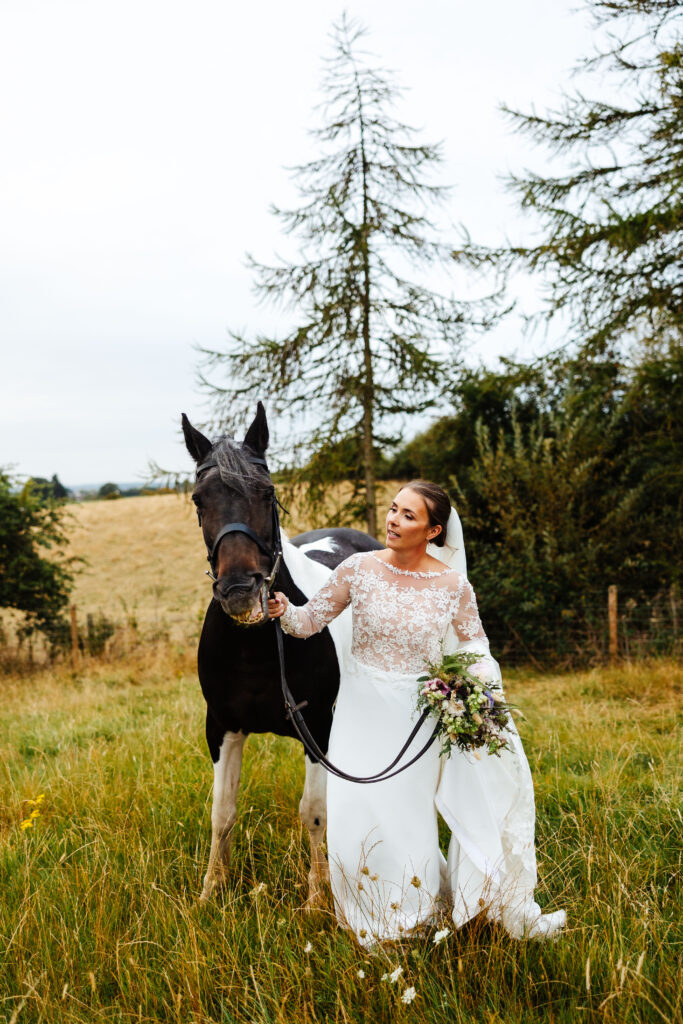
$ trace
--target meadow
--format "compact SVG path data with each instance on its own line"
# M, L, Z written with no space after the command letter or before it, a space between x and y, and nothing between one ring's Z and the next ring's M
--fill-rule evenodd
M12 1024L175 1021L189 1024L394 1021L521 1024L531 1021L672 1022L681 1017L680 874L680 747L677 720L683 671L673 662L651 661L556 675L521 669L505 672L508 695L525 713L520 727L536 783L540 903L549 909L567 908L569 930L557 942L512 941L500 928L479 919L435 944L432 935L363 952L336 925L331 910L304 912L308 851L296 811L304 773L300 747L275 736L253 736L247 741L230 884L208 905L197 902L209 848L211 768L203 737L203 704L194 669L194 639L207 594L200 537L188 503L173 495L88 505L75 509L74 551L86 551L91 563L75 597L81 611L120 607L128 640L114 639L107 655L3 677L4 712L0 729L0 885L0 1019Z

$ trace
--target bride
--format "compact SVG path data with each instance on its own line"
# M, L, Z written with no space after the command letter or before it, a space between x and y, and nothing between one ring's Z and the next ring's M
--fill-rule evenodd
M489 919L499 920L513 937L549 938L565 927L565 911L543 914L533 898L536 876L533 785L521 742L513 724L509 747L497 757L480 752L468 755L453 749L447 760L440 756L436 742L419 761L396 777L365 786L328 776L328 847L331 883L337 918L364 946L408 936L434 921L439 910L450 907L456 928L485 909ZM394 759L416 720L417 677L424 673L426 661L439 662L442 652L470 650L481 658L472 670L487 680L500 682L500 674L479 619L474 591L468 581L460 521L445 492L435 484L415 480L400 489L386 516L386 549L355 554L338 565L326 584L302 607L293 606L279 591L269 602L270 617L281 617L283 630L302 639L322 630L350 604L352 609L352 650L344 656L328 754L330 760L344 771L358 776L373 775ZM447 859L439 851L437 810L451 829ZM433 727L426 721L406 759L423 746Z

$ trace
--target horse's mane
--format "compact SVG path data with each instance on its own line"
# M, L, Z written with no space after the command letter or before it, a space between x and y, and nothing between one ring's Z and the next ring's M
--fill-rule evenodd
M222 482L245 497L255 492L263 491L271 485L264 477L263 473L258 465L254 464L248 456L248 451L236 443L226 434L217 440L212 449L212 454L216 461Z

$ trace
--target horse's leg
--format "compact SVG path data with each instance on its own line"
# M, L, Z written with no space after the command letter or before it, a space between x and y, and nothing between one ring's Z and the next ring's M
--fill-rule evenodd
M201 900L207 900L215 890L225 883L230 862L230 837L236 818L237 797L241 771L243 745L247 736L240 732L226 732L220 744L218 760L214 762L214 777L212 811L212 840L208 865L201 896Z
M326 824L326 770L318 763L313 764L307 755L305 761L305 786L299 806L299 812L302 823L308 830L310 842L310 852L309 889L306 907L310 909L323 904L322 884L329 879L329 868L323 849Z

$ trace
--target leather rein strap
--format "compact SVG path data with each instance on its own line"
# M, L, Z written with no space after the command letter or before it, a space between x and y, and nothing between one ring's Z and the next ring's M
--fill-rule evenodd
M334 765L320 748L307 726L301 710L308 705L307 700L297 703L286 681L282 629L279 619L275 619L273 623L276 637L281 687L287 717L291 722L306 752L313 761L321 763L327 772L347 781L359 784L369 784L384 781L401 773L418 761L426 752L435 740L439 726L436 726L429 739L418 753L400 767L396 766L412 743L429 714L428 710L423 711L398 755L387 767L371 776L359 777L346 772ZM270 576L265 580L265 586L269 589L273 586L282 556L282 546L278 506L282 508L273 492L273 530L274 548L270 548L251 528L241 522L228 524L220 530L207 556L212 571L208 574L215 580L215 563L219 542L228 534L238 532L245 534L271 559L272 565ZM218 465L210 456L197 467L196 477L204 470ZM268 474L267 462L263 459L250 455L250 461L263 466ZM264 611L267 615L267 602L263 600Z
M404 745L394 760L385 768L374 775L362 777L355 776L340 769L330 761L320 748L306 725L301 710L309 702L303 701L297 704L286 680L284 669L284 656L281 624L278 618L274 623L276 634L282 691L288 716L306 751L313 760L321 763L327 772L347 781L359 784L369 784L384 781L401 773L422 757L432 744L437 735L438 725L434 730L423 748L407 763L392 771L411 744L429 713L427 710L423 711Z

